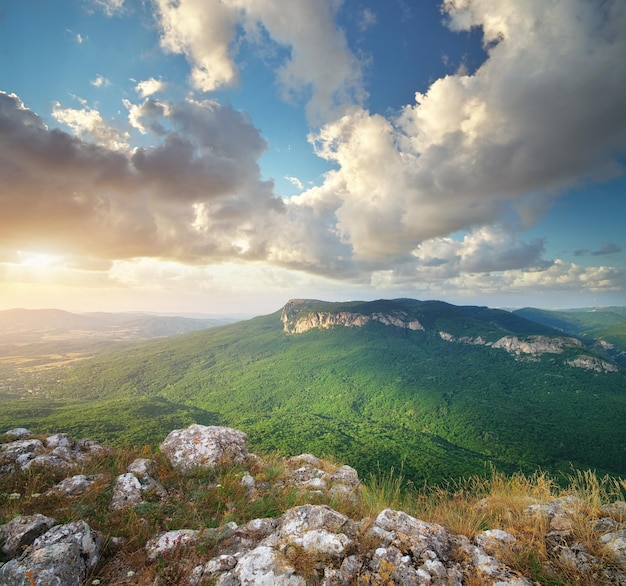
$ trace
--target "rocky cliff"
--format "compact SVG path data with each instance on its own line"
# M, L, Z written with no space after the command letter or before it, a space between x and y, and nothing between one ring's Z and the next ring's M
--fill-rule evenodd
M345 311L317 311L311 308L311 304L321 303L310 300L291 300L285 305L281 314L281 319L283 323L283 328L286 333L295 334L303 333L312 329L329 329L336 326L353 327L361 327L370 322L375 321L390 326L412 330L423 330L421 323L415 319L409 319L407 312L397 310L389 313L375 312L369 314Z
M0 568L0 584L6 586L190 584L323 586L390 584L456 585L471 584L531 586L537 583L562 583L560 576L569 575L573 583L626 584L626 503L620 500L589 509L590 503L573 494L542 503L528 493L520 504L491 495L472 505L473 514L480 516L482 526L459 534L434 521L425 521L400 510L372 504L372 496L392 496L362 485L354 468L329 463L308 454L282 460L280 466L248 452L245 433L234 429L196 425L172 432L161 444L161 455L139 457L123 465L123 455L93 442L74 442L66 433L36 439L25 428L8 431L0 448L0 482L14 491L2 493L0 540L5 563ZM519 515L518 529L506 531L496 526ZM547 554L528 565L522 560L534 555L532 547ZM34 487L47 485L45 491L33 493Z
M284 332L288 334L301 334L314 329L328 330L338 326L347 327L362 327L371 322L376 322L389 326L408 330L428 332L421 321L400 308L392 308L387 311L371 310L372 304L364 303L361 311L352 311L330 308L330 304L318 300L292 299L284 306L281 315ZM491 341L484 335L468 336L456 336L444 330L438 330L435 335L448 342L472 345L481 345L508 352L520 360L537 361L545 354L561 354L566 350L579 350L579 355L565 362L568 366L601 372L617 372L620 368L612 362L588 353L580 340L572 337L557 335L503 335L494 337L494 332L490 330Z

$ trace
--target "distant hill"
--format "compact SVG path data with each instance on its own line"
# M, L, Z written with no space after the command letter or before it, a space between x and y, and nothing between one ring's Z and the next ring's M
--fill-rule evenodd
M234 322L233 318L195 318L134 313L109 313L105 312L83 313L74 313L56 309L12 309L0 311L0 344L27 343L34 343L82 338L99 339L134 339L149 338L189 332Z
M571 335L579 336L584 340L597 352L614 360L622 366L626 368L626 307L606 306L608 307L574 309L570 310L555 311L530 308L515 310L514 314L560 330Z
M616 363L577 338L547 325L531 321L519 314L482 307L460 307L437 301L399 299L368 302L330 303L314 300L292 300L276 313L220 327L142 343L66 365L45 388L50 398L43 404L35 399L5 402L0 424L23 425L32 429L57 428L107 441L153 443L161 420L171 428L172 421L228 424L249 433L251 443L263 449L333 455L364 473L394 467L416 482L436 481L485 471L491 463L504 470L526 469L569 470L570 465L626 475L626 373Z

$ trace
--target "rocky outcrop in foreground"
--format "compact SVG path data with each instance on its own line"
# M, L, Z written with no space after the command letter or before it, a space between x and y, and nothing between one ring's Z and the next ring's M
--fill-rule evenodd
M289 507L276 517L253 518L242 524L227 521L216 528L181 528L157 533L145 541L143 566L132 566L118 551L125 541L117 535L102 535L82 519L63 524L41 513L16 516L0 527L0 541L5 562L0 569L1 586L31 585L36 586L96 584L168 584L236 586L244 585L343 586L358 584L456 585L471 584L533 586L533 578L516 572L506 563L519 546L516 536L496 528L480 532L472 538L454 534L441 525L424 522L404 512L387 508L371 518L350 518L326 504L304 504ZM297 491L315 501L353 503L355 512L363 489L355 470L348 466L333 466L307 453L284 461L284 473L270 481L255 479L255 471L262 469L262 459L246 450L246 434L229 428L196 425L172 432L160 446L172 469L183 475L197 474L198 468L238 466L243 469L239 483L253 504L282 489ZM574 528L579 502L573 497L532 505L524 512L530 524L545 527L544 541L554 560L594 576L597 584L626 584L626 503L618 501L604 507L604 517L594 520L588 531L597 533L604 549L601 557L580 543ZM100 453L106 449L92 442L75 444L68 436L62 436L67 452L63 458L52 457L61 437L57 434L42 441L30 439L27 430L11 430L16 440L0 445L3 475L24 469L36 458L46 466L68 471L66 477L49 490L66 499L81 499L95 483L107 482L103 475L72 474L72 468L84 462L86 444L89 452ZM165 503L172 496L160 481L154 459L138 458L129 465L126 472L110 480L110 514L129 515L148 500ZM108 575L98 571L105 556L109 565L123 567L126 572ZM157 578L146 582L150 569L158 568ZM221 490L218 484L206 487L207 492ZM488 510L489 501L479 505Z

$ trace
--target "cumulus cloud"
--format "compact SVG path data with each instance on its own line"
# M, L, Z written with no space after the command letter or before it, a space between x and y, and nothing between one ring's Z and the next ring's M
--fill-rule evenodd
M191 81L194 87L203 91L212 91L235 82L237 78L237 70L232 58L231 45L235 34L238 14L228 3L215 0L154 0L161 33L161 45L165 50L185 56L191 67Z
M53 106L52 116L59 122L71 128L74 133L81 137L88 137L96 142L105 146L110 149L120 151L129 149L128 143L129 135L107 125L102 118L99 112L93 109L86 107L81 109L63 108L60 103L56 102Z
M54 107L53 116L74 134L50 129L14 95L0 94L0 248L36 239L107 261L151 256L195 264L240 260L266 261L272 265L354 283L369 283L382 288L441 285L462 293L467 288L529 290L533 288L611 290L624 286L625 271L602 267L586 267L543 259L545 242L520 236L563 190L587 180L601 180L622 172L619 161L626 148L626 88L623 61L626 50L626 5L621 0L552 2L540 0L446 0L443 7L451 29L462 31L481 26L488 58L475 73L458 72L435 81L394 117L371 113L358 103L362 95L360 67L347 46L345 35L335 24L338 0L155 0L163 48L186 56L196 90L210 91L237 81L236 36L261 28L269 40L289 50L276 75L285 94L308 93L310 113L326 113L326 122L309 136L316 153L334 165L321 184L283 201L274 194L272 182L261 179L258 161L268 146L248 116L214 100L189 99L178 102L157 99L154 78L138 84L139 103L125 100L130 126L147 135L138 149L122 148L127 136L109 127L96 110ZM617 244L605 243L594 255L619 253Z
M156 146L139 148L132 151L115 150L105 143L87 142L86 135L95 138L92 122L99 119L92 111L55 110L57 118L69 123L76 130L77 136L46 127L39 116L24 106L16 95L0 93L0 201L3 211L0 221L0 248L41 247L62 251L81 252L84 256L109 260L142 256L174 259L194 263L241 257L252 259L263 257L268 235L263 226L282 211L282 202L273 195L272 184L261 180L257 159L267 146L246 115L214 102L189 101L169 107L167 122L170 128Z
M140 96L140 97L145 98L162 91L165 89L167 84L161 80L158 80L152 77L148 79L140 82L136 85L135 90Z
M90 82L94 87L107 87L111 85L111 84L110 80L99 74L98 74L95 79Z
M335 0L229 0L155 0L158 21L161 31L161 45L166 50L184 55L192 68L191 81L195 88L204 91L212 91L236 83L239 73L235 61L237 24L243 25L250 42L264 42L268 39L289 49L289 56L277 70L276 74L284 99L305 95L309 100L309 112L316 118L327 117L329 111L349 100L362 99L361 66L349 49L345 35L335 22L336 13L340 3ZM266 32L267 36L257 34L259 26Z
M285 99L309 91L311 95L308 109L313 119L327 119L330 112L347 102L359 101L364 97L361 82L361 66L350 50L344 33L335 23L336 13L341 3L334 0L303 0L296 2L289 0L230 0L234 5L243 10L248 21L262 26L273 41L290 49L290 57L278 68L277 75Z
M618 0L596 3L580 0L550 4L539 0L449 0L443 4L452 29L461 31L478 26L483 28L488 58L472 76L461 72L437 80L396 118L384 117L355 106L310 136L317 153L338 166L327 177L328 185L309 199L305 192L299 204L334 208L332 228L341 242L350 246L356 260L393 263L401 263L423 242L463 230L473 231L515 214L520 229L529 227L560 191L589 179L602 180L623 172L618 155L626 150L626 88L623 59L626 49L626 5Z

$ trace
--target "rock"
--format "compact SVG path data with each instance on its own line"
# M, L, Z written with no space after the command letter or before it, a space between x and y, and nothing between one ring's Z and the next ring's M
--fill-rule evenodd
M47 437L45 440L45 444L47 448L52 449L60 447L67 448L72 448L73 444L74 443L69 435L64 433L58 433Z
M212 468L221 463L228 464L240 464L246 461L248 454L246 446L247 436L242 432L232 428L194 424L185 429L172 431L160 446L161 451L169 460L173 468L180 472L185 473L199 467L207 467Z
M67 478L52 487L46 494L53 493L57 493L66 496L76 496L82 494L88 490L99 480L105 476L102 474L95 475L75 475Z
M325 505L313 505L307 504L290 509L282 516L278 531L280 535L288 539L294 536L302 536L305 532L319 529L330 532L336 533L341 531L352 522L346 516L335 511L331 508Z
M565 349L572 348L582 348L582 342L574 338L568 337L551 337L540 335L531 335L522 340L516 336L505 336L493 343L492 347L505 349L508 352L516 355L527 354L535 356L539 356L545 353L552 353L561 354Z
M267 537L275 530L278 525L278 521L275 519L255 519L250 521L246 524L238 528L237 532L242 535L246 535L254 537L258 539Z
M21 516L14 518L4 526L4 544L1 551L9 558L15 558L22 553L23 548L33 543L35 539L46 532L57 523L55 520L49 517L39 514L27 516Z
M26 470L36 467L50 467L65 468L71 466L72 462L53 454L42 454L31 459L20 467L21 469Z
M267 546L259 546L241 557L233 571L222 575L216 582L216 586L225 586L233 583L232 577L239 581L235 583L259 586L306 586L306 580L302 577L297 575L294 568L288 562L284 556L276 550Z
M375 520L375 525L396 536L401 533L409 537L411 550L414 556L418 557L426 551L433 551L439 559L448 560L450 548L450 535L442 526L423 522L418 520L403 512L384 509Z
M147 479L152 477L156 470L156 463L154 460L145 458L138 458L133 461L128 467L126 472L133 474L137 477L143 481Z
M331 486L329 494L346 497L351 497L355 501L357 497L356 492L362 488L357 471L350 466L344 465L336 470L329 478L329 482Z
M215 575L228 571L234 568L238 562L237 558L231 555L221 555L209 560L205 565L196 566L192 571L187 583L191 586L201 585L205 576L210 579L214 579Z
M485 531L475 536L474 540L475 544L483 549L488 553L493 555L506 546L514 544L516 540L514 536L504 531L496 529Z
M19 557L9 561L0 568L0 583L4 586L19 586L23 585L42 586L77 586L83 583L98 561L104 540L102 536L93 530L83 521L76 521L68 524L54 527L36 539L30 547Z
M286 460L286 465L291 468L299 468L306 465L316 468L320 468L323 466L323 462L315 456L307 453L292 457Z
M15 462L20 455L31 454L34 456L43 453L45 450L43 443L39 440L35 439L26 439L24 440L19 440L5 444L0 446L0 456L6 461L11 462Z
M114 487L112 499L108 510L115 511L120 510L126 507L136 505L142 502L142 492L143 488L141 483L137 477L131 473L126 473L117 477Z
M17 439L21 439L29 436L32 435L30 431L26 428L14 428L12 429L7 431L3 434L13 437Z
M332 486L337 484L344 485L350 488L356 488L361 486L357 471L350 466L344 465L339 468L331 475L329 480Z
M255 486L255 481L253 477L248 473L246 472L242 477L241 481L241 485L245 487L250 490L254 488Z
M568 516L575 515L582 505L582 501L577 497L573 495L558 498L548 503L542 503L529 506L524 512L530 515L535 515L539 514L544 515L550 520L557 516Z
M162 533L150 539L146 544L145 548L148 559L152 561L156 560L159 556L167 556L173 550L196 543L202 532L195 530L186 530L182 529Z
M615 557L617 563L626 566L626 530L621 530L616 532L612 532L601 536L600 540L611 552Z
M299 488L313 490L326 490L327 486L327 480L330 476L321 469L309 466L304 466L293 471L286 476L286 479L288 483Z
M155 474L157 465L154 460L144 458L140 458L133 461L127 468L127 472L136 476L141 482L141 494L151 491L154 492L159 498L163 498L167 497L167 492L164 487L150 475Z
M94 455L108 449L90 440L84 440L76 446L68 434L54 434L47 437L44 443L39 440L33 439L20 440L0 446L0 458L5 464L0 471L7 472L16 469L28 470L35 466L44 467L66 467L86 461Z
M112 499L109 508L112 511L120 510L129 506L134 506L142 503L144 494L149 491L153 491L161 498L167 497L167 493L161 484L148 475L157 467L154 461L146 459L137 459L130 464L128 468L128 472L117 477L114 487Z
M626 522L626 501L615 501L615 502L601 506L601 511L610 517L622 522Z

